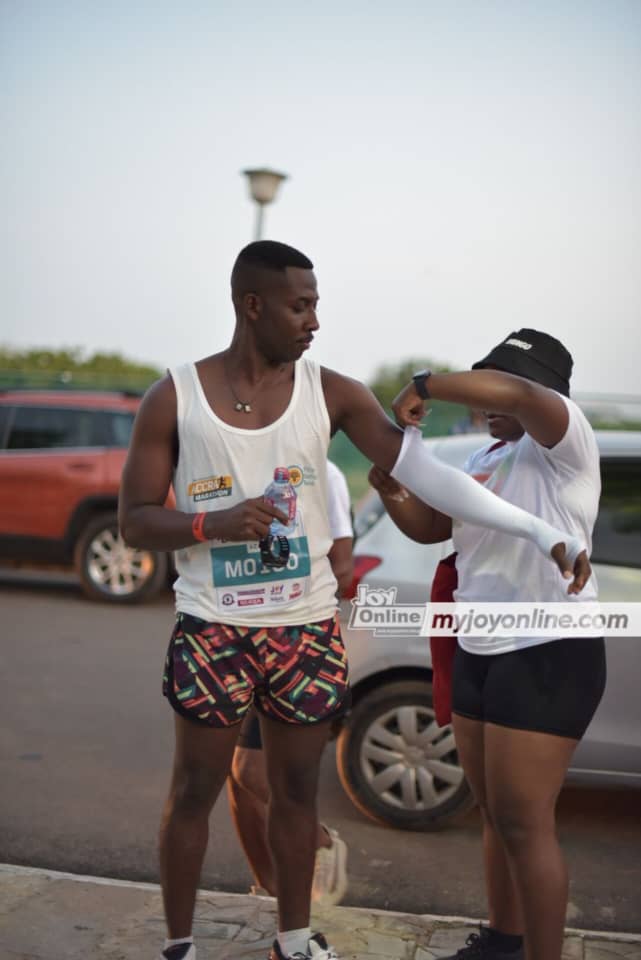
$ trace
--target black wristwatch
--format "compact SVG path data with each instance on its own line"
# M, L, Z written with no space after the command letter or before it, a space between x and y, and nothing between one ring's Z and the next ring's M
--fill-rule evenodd
M431 369L425 369L415 373L412 378L416 392L421 399L430 399L430 394L427 385L427 381L432 374Z
M290 546L289 541L285 535L274 536L269 534L259 541L259 546L261 555L261 559L263 566L271 568L281 568L286 566L290 555Z

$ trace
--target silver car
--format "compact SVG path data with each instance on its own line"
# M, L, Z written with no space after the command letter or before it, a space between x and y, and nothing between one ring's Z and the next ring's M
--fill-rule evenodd
M353 709L337 743L337 762L340 779L352 802L369 817L395 827L420 830L435 829L474 803L459 763L452 728L436 726L431 697L431 667L429 643L426 637L375 637L373 631L348 628L350 601L342 601L343 634L349 657L353 696ZM599 515L595 529L592 559L603 601L641 601L641 432L597 431L603 486ZM641 675L641 641L636 638L607 638L608 683L603 700L574 757L568 779L588 784L641 786L641 699L638 682ZM398 603L422 603L429 599L430 586L438 561L452 551L452 544L419 545L405 537L389 518L378 495L372 490L356 514L355 568L358 581L372 588L396 587ZM435 455L460 468L470 454L491 438L477 434L426 440Z

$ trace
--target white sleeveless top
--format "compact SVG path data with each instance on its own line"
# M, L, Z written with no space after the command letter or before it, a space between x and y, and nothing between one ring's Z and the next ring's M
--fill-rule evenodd
M327 451L330 437L330 424L318 364L303 357L295 364L293 392L288 407L274 423L256 430L232 426L221 420L208 404L194 364L188 364L169 370L176 389L179 460L173 477L177 509L189 513L228 509L249 498L261 496L273 477L275 466L287 466L297 494L296 528L290 537L290 557L285 569L263 568L258 543L210 541L176 551L176 566L179 576L174 586L177 610L209 621L235 625L264 626L297 625L331 618L336 608L336 583L327 555L332 543L328 517Z

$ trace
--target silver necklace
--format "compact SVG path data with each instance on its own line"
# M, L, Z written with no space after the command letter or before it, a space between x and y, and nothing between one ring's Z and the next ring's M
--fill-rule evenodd
M227 368L227 365L223 362L226 379L231 393L234 399L234 409L239 412L243 412L249 415L252 411L252 404L263 386L265 377L263 376L254 394L249 401L244 401L240 399L234 390ZM284 365L280 369L280 370L284 369Z
M255 398L256 394L251 398L251 402L247 402L240 400L233 389L231 383L228 378L228 385L235 401L234 408L236 411L248 414L252 412L252 408L251 403Z

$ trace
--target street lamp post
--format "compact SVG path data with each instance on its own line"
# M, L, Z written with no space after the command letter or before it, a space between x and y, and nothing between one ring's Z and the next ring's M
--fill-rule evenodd
M274 200L280 184L287 178L286 174L281 173L264 168L245 170L242 172L248 179L251 197L257 205L254 240L260 240L262 236L264 207Z

